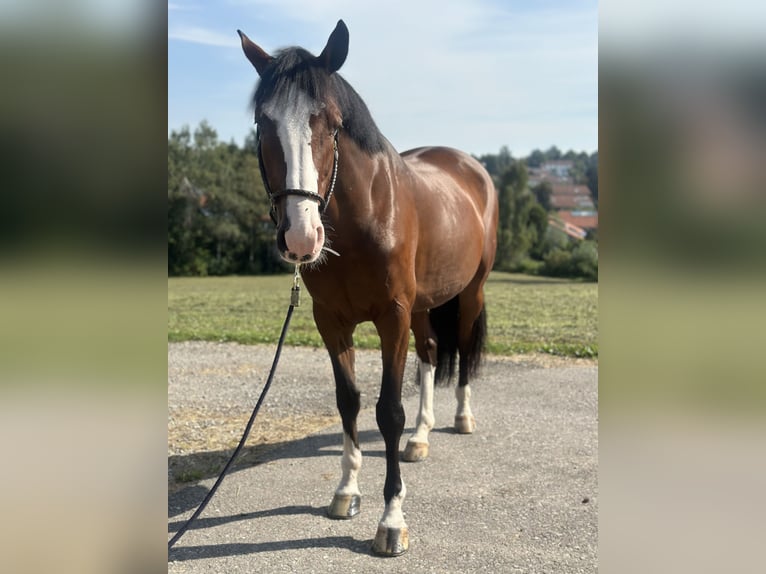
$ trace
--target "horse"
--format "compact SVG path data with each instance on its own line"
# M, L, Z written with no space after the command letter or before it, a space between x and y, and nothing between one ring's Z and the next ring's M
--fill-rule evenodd
M338 72L348 55L349 30L340 19L318 57L299 47L284 48L272 56L238 30L244 53L259 75L253 99L259 161L264 185L270 198L279 254L285 261L298 265L301 277L313 301L313 317L331 361L344 438L340 480L327 511L330 518L347 519L359 514L361 497L358 480L362 459L357 426L361 395L355 383L354 330L359 323L371 321L379 334L382 359L382 379L375 417L385 444L384 510L371 546L375 555L398 556L409 548L409 531L401 508L407 492L400 470L400 440L406 423L401 396L410 332L414 333L420 400L415 429L402 454L403 461L423 461L429 454L429 433L434 426L433 403L434 383L453 380L458 356L457 408L454 423L457 433L473 433L476 422L470 406L470 381L480 365L487 329L483 287L495 260L498 199L491 177L477 160L465 153L446 147L422 147L399 154L377 127L364 101Z

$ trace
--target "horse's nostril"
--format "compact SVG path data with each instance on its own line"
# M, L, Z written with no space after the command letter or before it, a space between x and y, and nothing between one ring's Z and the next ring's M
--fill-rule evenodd
M301 258L302 263L303 262L308 261L310 258L311 260L311 255L307 255L309 254L305 255Z
M298 260L298 256L294 253L291 252L287 254L290 260L296 261Z

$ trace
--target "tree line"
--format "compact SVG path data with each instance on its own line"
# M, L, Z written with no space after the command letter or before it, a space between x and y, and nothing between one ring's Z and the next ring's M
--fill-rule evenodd
M257 156L255 130L250 131L242 146L218 141L217 132L204 120L192 132L187 126L171 132L168 138L168 274L175 276L279 273L289 271L289 266L278 257L275 245L275 230L269 215L269 202L261 179ZM597 154L568 152L564 155L554 146L545 151L535 150L526 158L513 158L505 146L497 153L477 157L492 176L498 192L500 215L495 269L597 279L597 246L594 238L576 243L559 231L548 227L550 188L544 184L529 190L527 167L536 167L551 159L571 159L574 163L573 174L577 182L589 185L597 202Z
M247 137L243 147L219 141L215 130L203 121L192 133L187 126L172 132L168 139L168 274L173 275L209 275L273 273L288 270L274 254L274 230L269 214L269 204L259 171L254 131Z

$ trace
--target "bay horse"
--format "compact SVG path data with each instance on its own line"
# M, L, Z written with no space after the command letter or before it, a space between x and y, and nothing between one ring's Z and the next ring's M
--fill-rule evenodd
M271 56L238 29L244 53L259 75L253 100L261 174L272 204L272 217L277 227L277 246L283 260L299 265L300 274L313 300L313 317L329 354L336 386L336 400L344 431L341 479L327 512L331 518L348 519L359 513L361 497L357 479L362 460L357 427L361 395L355 384L354 331L359 322L372 321L381 339L382 381L375 416L385 443L386 467L383 513L371 548L375 554L397 556L408 550L409 537L401 506L407 494L399 466L399 443L406 422L401 397L410 330L414 333L421 397L415 432L408 440L402 459L416 462L429 456L428 435L433 426L433 383L452 379L459 356L455 428L458 433L473 433L476 423L470 407L469 378L477 371L487 330L483 286L495 260L498 199L491 178L478 161L463 152L443 147L422 147L399 154L377 128L364 101L338 73L348 54L349 31L341 19L318 57L299 47L286 48Z

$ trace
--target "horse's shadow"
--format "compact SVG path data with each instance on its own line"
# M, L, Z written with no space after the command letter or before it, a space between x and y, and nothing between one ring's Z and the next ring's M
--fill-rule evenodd
M234 543L203 546L185 546L172 548L169 552L169 560L180 561L272 551L320 547L335 548L345 548L356 553L369 554L371 540L357 540L350 537L334 537L250 543ZM243 448L230 473L236 472L262 464L279 460L341 455L342 432L309 436L301 439L279 443L267 447L255 446ZM200 517L190 525L189 530L211 528L228 523L277 516L304 515L320 517L326 516L326 508L303 505L294 505L227 516ZM183 466L198 469L197 476L199 480L217 477L233 450L198 453L169 457L169 465ZM197 508L209 491L207 487L194 483L168 494L168 516L171 518ZM364 449L364 445L380 440L380 435L377 429L359 432L359 439L365 456L386 457L383 450ZM175 533L184 525L185 519L168 522L168 533ZM219 468L210 465L211 460L221 460Z
M369 555L372 540L357 540L348 536L330 536L324 537L256 543L230 543L201 546L187 546L171 549L169 553L169 561L185 561L206 558L217 558L258 553L262 552L321 548L346 549L354 553Z
M233 543L175 547L169 550L168 558L172 561L181 561L258 553L263 552L315 548L339 548L362 554L369 554L371 540L359 540L346 536L329 536L331 537L288 540L280 540L252 543ZM191 529L200 529L209 528L240 520L251 520L275 516L307 515L321 517L326 516L326 509L309 506L300 506L296 505L265 510L243 513L237 515L202 518L197 519L192 525ZM169 524L169 532L177 531L185 521L176 521Z
M190 527L192 529L202 529L209 528L232 522L250 520L274 516L305 515L322 516L326 516L326 510L323 508L319 508L308 506L299 506L296 505L279 508L243 513L237 515L202 518L198 518ZM176 532L185 523L185 519L168 523L168 532ZM207 494L207 490L202 487L202 497Z
M217 477L235 449L227 449L218 451L193 453L185 455L175 455L168 457L168 467L171 474L181 468L186 473L194 477L194 483L184 487L171 489L168 496L168 516L172 517L197 507L207 493L208 489L198 484L197 481ZM342 433L314 435L291 441L285 441L267 445L244 446L228 474L236 472L262 464L284 459L307 458L326 456L340 457L342 453ZM360 445L366 457L385 457L384 450L365 449L364 445L380 440L380 433L376 430L359 431Z

